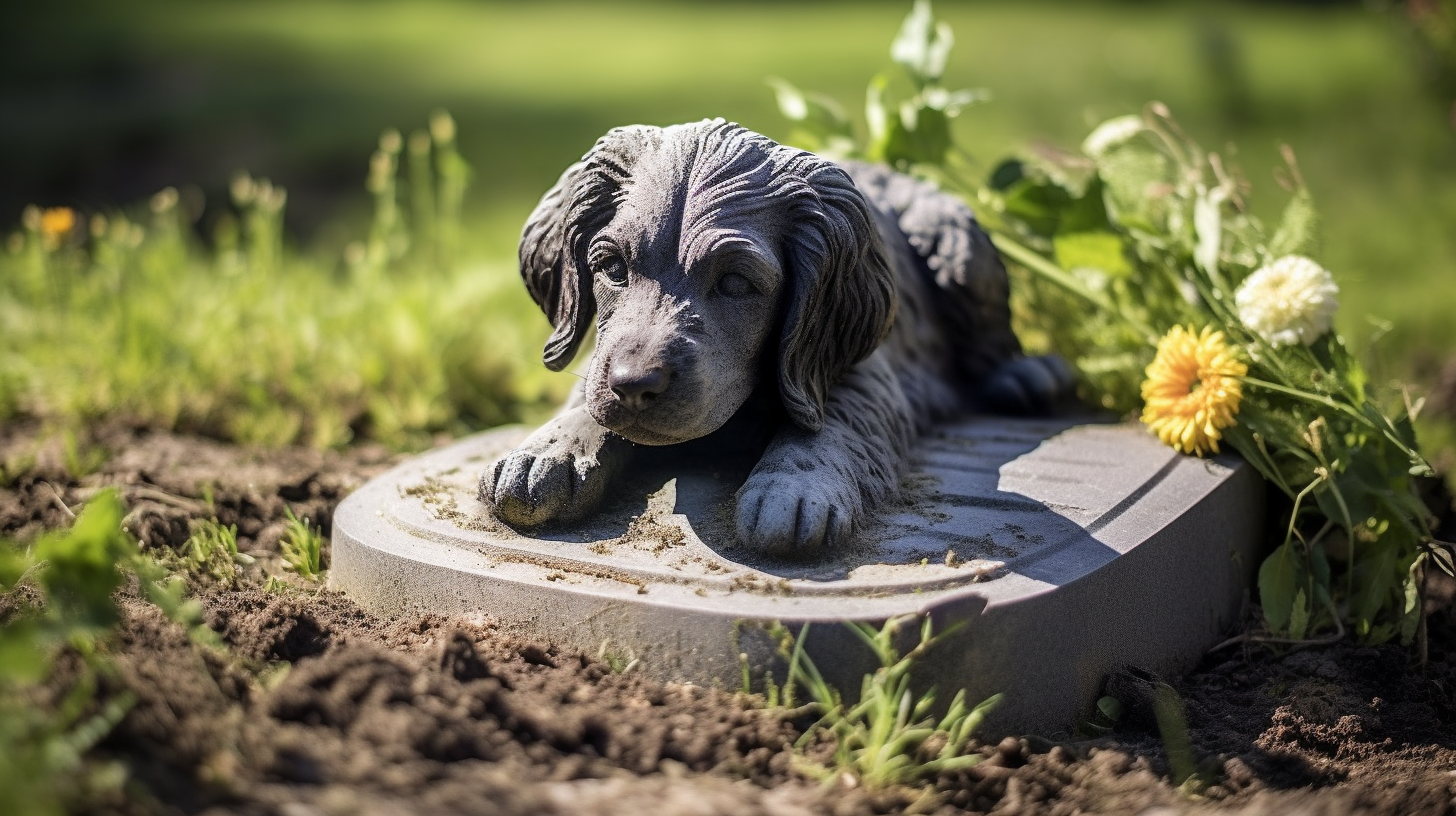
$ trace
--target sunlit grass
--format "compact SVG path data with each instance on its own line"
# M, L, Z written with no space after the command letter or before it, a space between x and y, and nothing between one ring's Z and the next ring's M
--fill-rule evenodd
M917 784L945 772L969 768L983 760L971 736L1005 695L998 693L972 707L966 704L964 688L956 693L938 720L932 715L936 708L936 689L916 690L910 673L953 628L936 635L929 617L920 621L918 644L903 654L897 644L897 633L916 619L907 615L888 620L879 628L855 621L843 625L871 650L879 667L863 676L858 696L848 701L827 681L804 649L810 626L804 623L797 635L776 621L767 631L788 663L785 685L777 687L770 673L764 677L766 706L817 716L795 743L795 769L808 776L824 780L849 781L875 788ZM749 693L751 678L746 654L740 654L745 693ZM800 688L809 698L801 709L795 706ZM833 752L828 756L818 756L820 743L827 743Z
M311 524L308 518L300 518L288 507L285 511L285 530L280 542L280 550L286 567L303 579L318 580L323 572L321 556L323 544L323 537L319 528Z
M367 438L403 447L425 444L431 436L535 418L559 399L569 382L548 375L535 359L547 326L509 265L459 262L444 242L419 238L459 233L459 217L426 219L398 206L394 166L385 155L388 195L378 194L379 210L369 234L333 261L292 252L284 244L280 221L287 195L275 185L243 176L233 182L234 209L219 225L211 247L191 235L185 203L172 188L155 195L144 212L75 217L64 230L46 224L44 212L32 211L0 260L0 317L6 343L0 355L0 418L29 415L72 429L99 419L115 419L251 443L332 446ZM433 176L427 163L412 181L418 190ZM448 174L442 172L431 189L450 190Z
M178 552L182 566L190 573L203 579L225 587L236 586L239 574L238 566L253 563L253 557L238 550L236 524L223 525L215 518L194 520L190 524L190 535Z

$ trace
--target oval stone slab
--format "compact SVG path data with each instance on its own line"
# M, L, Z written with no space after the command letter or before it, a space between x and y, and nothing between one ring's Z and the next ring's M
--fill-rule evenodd
M703 464L637 474L618 485L609 507L585 523L529 533L514 531L492 518L474 497L480 472L528 433L519 427L490 431L418 457L372 480L338 506L333 523L331 584L382 616L423 611L485 614L507 631L604 657L664 679L741 688L745 666L753 683L769 671L782 682L786 666L766 630L778 623L805 634L806 651L830 682L850 694L878 663L841 621L878 625L898 615L930 616L937 633L955 627L917 666L917 685L939 687L943 703L959 688L974 702L1001 691L1007 696L983 728L983 734L1067 732L1089 714L1108 673L1129 665L1165 675L1185 671L1237 619L1256 560L1263 510L1263 485L1250 466L1235 457L1199 459L1178 455L1136 426L977 417L939 427L919 441L899 496L847 545L812 563L774 562L736 547L732 537L733 494L746 475ZM903 652L918 642L918 626L905 626L899 637Z

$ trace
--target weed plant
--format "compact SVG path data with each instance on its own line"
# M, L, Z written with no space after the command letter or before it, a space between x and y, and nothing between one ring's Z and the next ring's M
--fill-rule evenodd
M971 767L983 758L973 747L970 736L1003 696L998 694L968 709L963 690L957 692L945 714L938 720L931 716L936 700L934 688L920 695L912 689L911 672L919 660L952 629L934 636L929 617L922 622L917 645L902 656L895 644L898 633L914 616L889 619L880 629L856 622L844 623L874 654L881 667L864 677L857 702L847 704L837 690L828 684L803 648L811 627L806 624L796 637L784 627L776 624L769 632L788 661L788 676L782 688L766 678L766 702L770 705L794 709L800 686L810 697L807 707L820 715L795 744L801 772L827 781L849 778L870 787L909 785L948 771ZM807 759L807 752L820 738L829 738L834 750L827 765Z
M30 416L72 431L100 419L115 419L249 443L337 446L362 437L400 447L419 446L435 433L455 433L531 418L558 399L561 389L534 360L545 327L510 268L469 265L460 259L461 206L470 171L454 148L454 122L442 112L408 140L408 175L399 172L404 140L395 130L386 132L370 164L367 186L374 198L374 218L367 237L348 246L341 261L303 255L288 249L281 225L287 192L268 180L239 175L231 186L231 207L217 219L210 242L199 239L192 227L201 214L171 187L153 196L144 211L84 214L63 208L28 208L0 258L0 421Z
M323 571L321 558L323 539L321 531L306 518L301 519L288 507L285 511L285 531L280 540L280 549L285 565L299 577L316 582L321 576Z
M194 520L191 524L190 535L178 552L181 560L181 565L187 572L208 582L227 587L235 587L239 578L239 567L252 563L253 557L238 550L236 524L223 526L215 518L204 520Z
M201 606L183 596L183 582L146 556L122 527L124 507L114 491L104 491L89 501L70 530L48 534L29 546L0 539L0 595L9 595L0 628L0 812L22 816L46 816L85 809L85 802L121 787L126 777L120 764L93 761L85 756L122 718L133 702L126 693L102 697L100 680L110 672L108 644L121 617L114 592L134 579L143 596L188 630L193 640L212 649L218 646L217 636L201 621ZM62 650L75 656L74 680L53 705L37 705L39 685L53 675Z

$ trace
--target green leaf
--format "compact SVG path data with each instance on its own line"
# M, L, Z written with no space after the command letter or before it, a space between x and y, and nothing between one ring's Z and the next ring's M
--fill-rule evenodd
M1149 147L1134 143L1127 143L1107 151L1095 160L1104 185L1104 201L1110 219L1125 227L1143 223L1155 229L1161 229L1167 207L1167 198L1171 190L1168 185L1170 165L1167 157Z
M1221 207L1226 194L1221 187L1198 194L1194 207L1194 225L1197 242L1193 255L1198 266L1211 276L1216 276L1222 235L1222 218Z
M1377 546L1362 546L1357 542L1357 562L1354 567L1355 596L1352 600L1352 616L1358 624L1375 622L1382 608L1394 593L1403 575L1397 572L1396 547L1390 546L1385 542L1377 542Z
M1304 571L1301 563L1303 559L1291 543L1284 543L1268 556L1261 565L1258 578L1260 601L1271 630L1278 632L1286 631L1291 621Z
M31 622L8 622L0 633L0 682L9 681L24 683L37 682L43 678L48 664L45 651L41 645L41 634Z
M1024 164L1021 160L1013 158L1004 160L992 171L988 182L991 189L1004 192L1026 176L1026 169Z
M925 88L918 96L925 106L944 111L948 117L954 117L967 107L989 101L992 95L985 89L964 89L952 91L936 86Z
M51 534L37 542L35 552L37 559L49 562L40 575L52 612L62 619L72 619L84 625L107 627L116 622L119 615L110 594L121 584L122 576L116 566L135 553L135 544L121 528L124 509L116 492L108 490L99 494L88 503L71 529Z
M1289 625L1289 636L1296 640L1304 638L1308 630L1310 616L1309 601L1303 588L1297 590L1291 610Z
M1113 233L1104 231L1057 234L1054 240L1054 255L1059 266L1070 271L1082 268L1097 269L1111 277L1125 277L1134 272L1124 253L1122 238Z
M1293 254L1311 255L1317 235L1318 218L1310 195L1306 188L1301 187L1286 206L1277 229L1269 245L1268 251L1271 259Z
M1115 723L1121 720L1125 712L1125 707L1121 701L1114 697L1108 696L1103 696L1097 702L1097 707L1100 713L1110 721Z
M867 153L870 160L884 162L889 138L889 125L890 117L886 110L884 96L888 80L882 73L873 77L866 90L865 116L868 133Z
M0 591L7 591L13 588L23 575L33 566L34 562L17 544L6 540L0 540Z
M918 100L911 100L901 104L899 122L903 130L896 135L893 123L891 142L896 146L891 151L895 158L913 163L942 164L952 142L948 115L945 111L925 105Z
M806 149L847 154L853 150L853 133L850 121L834 100L819 94L806 93L784 80L771 77L766 82L774 89L779 111L794 124L793 141Z
M1324 546L1313 546L1310 552L1310 561L1311 575L1314 594L1311 600L1311 609L1329 609L1333 604L1333 598L1331 592L1331 568Z
M1384 623L1377 625L1371 625L1369 621L1357 622L1356 630L1364 642L1371 644L1379 644L1389 641L1396 633L1396 626L1392 623Z
M1026 176L1011 186L1003 200L1003 207L1006 214L1023 222L1035 233L1049 237L1055 235L1065 213L1072 201L1070 194L1063 188L1042 177Z
M1420 560L1413 563L1404 583L1404 601L1400 623L1400 637L1402 644L1408 645L1413 642L1416 633L1422 616L1422 600L1418 576Z
M935 21L929 0L917 0L904 20L891 46L891 58L908 72L918 87L937 83L943 75L950 51L954 43L953 32L948 24Z

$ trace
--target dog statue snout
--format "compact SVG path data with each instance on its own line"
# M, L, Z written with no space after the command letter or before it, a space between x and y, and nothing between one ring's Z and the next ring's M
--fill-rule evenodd
M623 364L618 364L611 367L608 377L608 385L620 404L632 410L640 410L667 389L670 379L670 373L665 368L658 366L643 369Z

